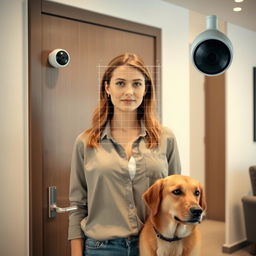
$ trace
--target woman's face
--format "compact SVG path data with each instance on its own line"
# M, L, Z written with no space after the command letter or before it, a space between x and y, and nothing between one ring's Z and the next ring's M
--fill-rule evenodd
M124 112L131 111L136 111L141 104L143 100L143 96L145 95L146 91L145 79L142 73L138 70L132 67L128 66L120 66L113 71L111 81L110 79L110 84L105 83L105 88L106 92L110 95L112 103L114 106L115 110L124 111Z

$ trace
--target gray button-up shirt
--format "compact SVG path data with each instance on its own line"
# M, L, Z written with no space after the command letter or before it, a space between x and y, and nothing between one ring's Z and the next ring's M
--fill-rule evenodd
M100 144L99 148L92 148L86 147L86 135L84 132L78 136L75 142L72 157L70 183L70 199L71 205L77 205L79 210L70 214L69 219L69 232L68 239L83 238L85 235L97 240L106 240L138 234L142 226L146 219L148 212L141 195L159 178L163 178L169 175L180 173L180 161L176 141L172 132L167 128L163 127L159 146L154 149L148 149L145 142L146 130L142 121L141 133L132 146L132 155L135 159L136 163L136 170L135 177L131 181L128 168L128 160L125 152L122 146L115 142L111 135L109 122L106 126L101 135Z

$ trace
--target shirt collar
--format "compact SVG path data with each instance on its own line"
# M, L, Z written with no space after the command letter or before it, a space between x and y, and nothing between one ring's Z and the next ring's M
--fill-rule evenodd
M112 139L110 125L110 121L107 121L107 122L101 134L101 137L100 137L102 141L106 136L108 139ZM144 120L141 119L141 131L139 135L139 137L145 137L147 133L145 125Z
M110 121L107 121L107 122L101 134L101 141L105 136L109 139L113 137L111 137L110 126Z

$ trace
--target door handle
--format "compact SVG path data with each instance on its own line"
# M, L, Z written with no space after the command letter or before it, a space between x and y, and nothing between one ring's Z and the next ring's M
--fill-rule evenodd
M58 213L63 213L78 210L78 206L73 206L67 207L61 208L63 207L58 207L56 202L57 194L57 188L56 186L52 186L48 188L48 199L49 197L48 203L49 213L48 217L50 218L54 218L57 214Z

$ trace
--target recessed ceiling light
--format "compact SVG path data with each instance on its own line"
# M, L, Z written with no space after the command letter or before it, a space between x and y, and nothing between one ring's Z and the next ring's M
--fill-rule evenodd
M233 0L237 3L240 3L244 1L245 0Z
M239 12L243 9L240 7L236 7L232 9L234 10L232 11Z

